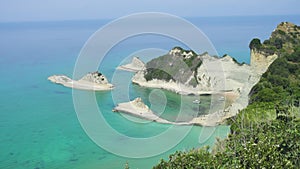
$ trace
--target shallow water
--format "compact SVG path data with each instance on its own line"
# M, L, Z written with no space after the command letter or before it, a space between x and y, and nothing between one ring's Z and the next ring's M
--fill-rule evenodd
M185 150L206 145L213 145L216 136L223 138L228 134L228 126L219 126L215 128L205 128L194 125L183 140L168 151L153 157L139 159L121 157L109 152L98 146L89 138L80 125L74 108L71 89L58 85L53 84L47 81L47 77L54 74L65 74L71 76L77 56L88 37L108 21L70 21L66 22L14 23L0 23L0 94L0 168L40 168L82 168L107 168L111 169L123 168L127 161L132 168L150 168L162 158L167 158L169 154L178 150ZM105 120L115 131L133 138L145 138L155 136L167 130L172 126L149 122L117 113L111 111L116 104L123 101L127 101L136 97L142 97L148 105L165 118L175 121L179 112L177 108L181 107L188 112L181 114L179 120L187 120L200 111L192 103L193 97L184 97L164 90L148 89L130 84L132 73L124 72L115 72L115 67L134 52L147 47L161 48L166 51L179 43L172 40L159 37L148 36L134 39L122 43L110 51L99 68L117 87L112 91L95 93L98 105ZM263 39L269 36L276 24L283 20L288 20L300 23L298 16L283 16L282 17L210 18L189 19L207 34L221 55L227 53L234 55L241 61L249 62L249 56L248 43L252 37L258 36ZM126 140L114 139L109 141L111 145L127 144ZM201 97L204 107L210 105L210 97ZM145 148L145 154L149 148L153 149L159 145L152 145ZM172 137L162 141L162 145L169 142ZM204 113L208 109L202 108L200 113ZM210 137L205 134L213 133ZM127 151L136 151L134 148Z

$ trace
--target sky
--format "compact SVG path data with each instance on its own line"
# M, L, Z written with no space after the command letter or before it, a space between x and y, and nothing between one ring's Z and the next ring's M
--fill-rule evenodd
M300 15L300 0L233 0L189 0L153 0L149 1L143 0L1 0L0 5L0 22L36 21L46 21L69 20L100 19L114 19L134 13L141 12L164 12L182 17L221 16L237 16L260 15Z

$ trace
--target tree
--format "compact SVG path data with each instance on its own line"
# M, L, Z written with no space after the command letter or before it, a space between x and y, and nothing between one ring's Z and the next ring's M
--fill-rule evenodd
M260 49L262 45L260 39L256 38L255 38L250 42L249 47L250 49L254 49L259 50Z

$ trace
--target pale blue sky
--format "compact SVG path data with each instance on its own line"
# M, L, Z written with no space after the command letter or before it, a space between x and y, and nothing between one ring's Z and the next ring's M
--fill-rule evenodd
M21 21L38 21L61 20L95 19L114 19L126 15L138 12L164 12L183 17L196 16L220 16L253 15L300 15L300 0L233 0L183 0L179 1L173 0L153 0L149 1L137 0L59 0L2 0L0 3L0 22Z

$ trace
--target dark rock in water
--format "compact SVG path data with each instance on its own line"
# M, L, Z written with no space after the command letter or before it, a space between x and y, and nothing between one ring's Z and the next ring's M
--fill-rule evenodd
M78 158L73 158L68 161L74 162L79 160L78 159Z
M99 160L103 160L101 159L107 158L105 156L101 156L97 159Z

